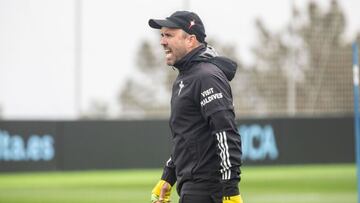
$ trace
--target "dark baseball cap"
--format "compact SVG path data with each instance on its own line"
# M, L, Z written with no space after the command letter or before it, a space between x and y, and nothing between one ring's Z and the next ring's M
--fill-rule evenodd
M177 11L165 19L150 19L148 22L149 26L155 29L160 29L163 27L174 28L178 28L184 30L186 33L195 35L198 41L201 42L205 42L205 36L206 38L205 30L204 26L200 18L196 13L187 11Z

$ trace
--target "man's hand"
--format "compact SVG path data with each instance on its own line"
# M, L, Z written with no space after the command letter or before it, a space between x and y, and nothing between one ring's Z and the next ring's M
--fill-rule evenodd
M243 203L243 201L241 197L241 195L238 195L234 196L229 196L223 197L223 203Z
M152 191L151 200L152 203L169 203L170 201L171 188L172 188L170 184L167 182L163 180L160 180L155 186Z

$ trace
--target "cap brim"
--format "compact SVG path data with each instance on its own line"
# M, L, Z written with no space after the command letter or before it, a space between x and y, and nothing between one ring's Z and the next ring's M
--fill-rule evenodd
M155 29L161 29L162 27L175 28L181 28L180 26L174 23L173 22L166 19L167 20L154 19L150 19L148 23L150 27L154 28Z

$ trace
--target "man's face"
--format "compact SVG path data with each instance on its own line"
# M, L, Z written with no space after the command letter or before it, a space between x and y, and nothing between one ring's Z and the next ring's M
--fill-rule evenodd
M171 66L173 65L182 58L188 53L189 41L187 38L187 36L183 30L163 27L160 31L161 33L161 38L160 43L163 47L165 52L166 61L167 65Z

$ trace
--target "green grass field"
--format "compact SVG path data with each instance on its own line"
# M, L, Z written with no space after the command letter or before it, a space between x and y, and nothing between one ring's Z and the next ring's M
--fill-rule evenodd
M150 191L160 176L161 170L119 170L117 171L92 171L70 172L28 173L4 173L0 174L0 203L116 203L142 203L149 202ZM245 203L357 203L356 176L356 169L354 164L350 165L308 165L253 167L243 167L242 181L240 185L243 198ZM173 189L173 202L177 202L178 198L175 191Z

